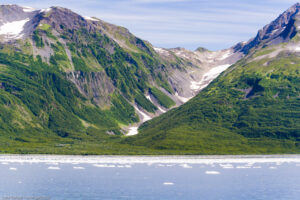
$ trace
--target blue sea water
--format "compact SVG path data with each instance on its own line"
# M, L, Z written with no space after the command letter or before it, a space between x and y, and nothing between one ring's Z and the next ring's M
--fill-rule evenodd
M300 200L300 156L291 156L286 159L279 157L264 158L260 157L243 158L227 157L210 158L196 157L189 159L185 157L145 157L141 159L137 156L133 159L125 157L95 157L91 160L87 157L80 158L76 157L68 161L68 157L47 157L39 156L38 159L29 157L0 156L0 199L11 200L51 200L82 199L86 200L93 199L135 199L140 200L144 199L155 200L161 199L166 200L182 199L195 200L280 200Z

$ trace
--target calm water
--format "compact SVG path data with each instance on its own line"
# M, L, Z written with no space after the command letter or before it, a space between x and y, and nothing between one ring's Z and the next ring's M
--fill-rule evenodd
M300 200L300 156L272 157L106 157L50 156L0 156L0 199L26 200L38 199L42 200L55 199L138 199L151 199L155 200L162 199L173 199L238 200L252 200L256 199L269 200Z

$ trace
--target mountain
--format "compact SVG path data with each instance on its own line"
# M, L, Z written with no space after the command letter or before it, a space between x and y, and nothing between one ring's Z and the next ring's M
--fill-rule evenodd
M166 49L153 47L150 43L133 35L125 28L110 24L94 17L84 17L68 9L59 7L37 10L33 8L14 5L0 5L0 128L1 152L28 153L104 153L119 152L122 145L124 149L134 149L126 144L120 144L124 135L132 135L137 134L137 129L140 124L173 108L181 105L194 96L224 69L244 55L232 49L217 52L201 51L194 52L183 49ZM213 75L204 79L204 75L213 71Z
M192 52L181 47L170 49L158 48L132 34L125 28L107 23L95 17L84 17L65 8L55 7L40 10L16 5L0 5L0 153L98 154L216 154L299 153L300 117L300 82L299 67L300 63L299 16L300 4L296 4L258 32L256 36L248 41L239 43L228 49L217 51L210 51L202 47Z
M133 138L126 138L126 143L137 146L146 147L150 149L171 152L179 154L239 154L300 153L300 42L299 38L300 4L297 3L272 22L259 31L257 36L247 42L240 43L233 47L235 51L244 54L242 58L226 70L207 87L187 103L143 124L140 128L140 134Z

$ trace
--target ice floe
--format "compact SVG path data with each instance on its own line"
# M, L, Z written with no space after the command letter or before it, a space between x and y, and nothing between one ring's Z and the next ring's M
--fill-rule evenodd
M54 166L49 166L48 169L51 170L60 170L60 167Z
M248 169L252 167L250 166L238 166L235 168L240 169Z
M189 165L185 163L186 164L181 164L180 166L184 168L191 168L193 167Z
M17 171L17 168L13 167L10 167L9 170L16 171Z
M172 182L164 182L163 185L174 185L174 183Z
M221 173L217 171L216 171L205 171L205 174L212 175L217 175Z
M220 168L221 167L224 169L232 169L235 167L231 164L220 164Z
M86 168L78 166L74 166L73 169L76 170L84 170Z
M116 166L117 165L107 164L95 164L92 166L100 168L115 168Z

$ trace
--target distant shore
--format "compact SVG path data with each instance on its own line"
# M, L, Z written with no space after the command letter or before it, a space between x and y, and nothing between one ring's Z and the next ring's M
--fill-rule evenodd
M180 164L186 163L191 164L205 164L228 163L288 163L292 162L296 163L300 163L300 154L290 155L227 155L217 156L219 155L211 156L90 156L68 155L32 155L2 154L0 157L0 163L98 163L105 164L109 163L120 164L153 164L157 163Z

